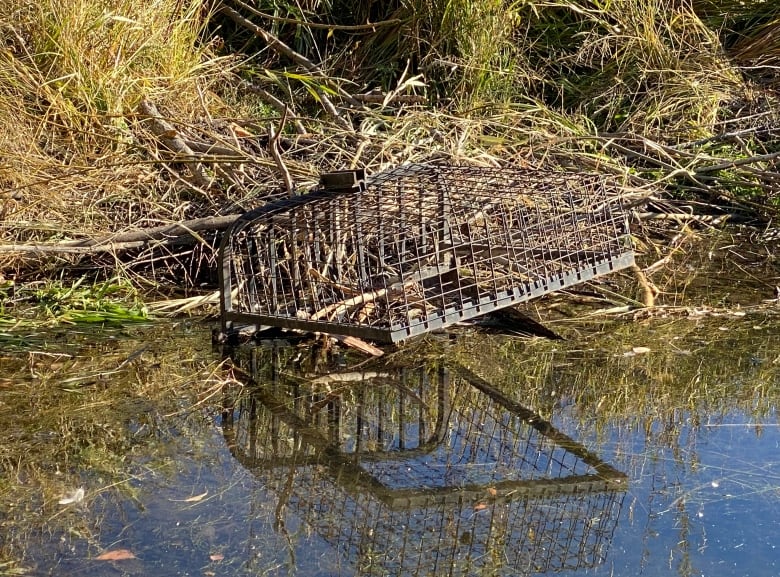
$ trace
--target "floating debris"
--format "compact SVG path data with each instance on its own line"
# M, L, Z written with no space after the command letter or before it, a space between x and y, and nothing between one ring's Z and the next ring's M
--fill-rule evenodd
M58 504L62 505L66 505L78 503L82 502L85 496L85 491L83 487L79 487L79 488L73 491L69 494L58 501Z

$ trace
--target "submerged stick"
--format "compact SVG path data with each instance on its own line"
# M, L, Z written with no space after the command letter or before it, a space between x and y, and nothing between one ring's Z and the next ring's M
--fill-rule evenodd
M655 304L655 297L657 290L650 282L642 270L636 264L632 264L629 269L633 274L642 291L642 303L647 307L653 307Z

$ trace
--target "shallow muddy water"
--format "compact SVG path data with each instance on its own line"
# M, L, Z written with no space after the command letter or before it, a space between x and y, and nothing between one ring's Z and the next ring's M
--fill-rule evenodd
M522 339L462 331L418 339L378 361L278 340L232 350L212 349L209 324L163 323L114 331L3 335L0 373L0 576L241 575L349 576L354 575L593 575L776 576L780 571L780 318L774 306L752 308L732 301L730 308L671 311L652 316L580 315L575 323L562 317L551 324L566 340Z

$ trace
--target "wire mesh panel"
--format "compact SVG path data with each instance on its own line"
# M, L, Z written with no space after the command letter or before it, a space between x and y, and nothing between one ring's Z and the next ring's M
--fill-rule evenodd
M599 175L563 173L526 169L423 165L406 165L364 179L359 172L323 176L323 187L308 194L275 202L243 215L226 234L221 251L223 328L227 329L235 322L329 332L393 342L506 307L632 265L633 259L625 216L620 209L616 191Z
M228 409L223 428L233 455L300 520L357 567L359 575L471 575L488 569L493 575L513 575L597 566L603 562L617 522L626 485L626 477L534 413L507 398L488 383L462 369L403 368L302 379L258 362L253 392Z

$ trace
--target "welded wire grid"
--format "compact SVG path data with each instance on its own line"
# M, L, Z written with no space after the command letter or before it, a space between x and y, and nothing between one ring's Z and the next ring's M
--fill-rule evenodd
M450 415L448 382L421 370L397 369L389 370L368 370L300 378L287 371L280 372L271 359L265 364L257 360L259 348L249 348L241 351L250 359L242 359L242 364L251 363L255 368L253 375L264 385L256 389L236 407L226 408L223 418L230 426L225 429L229 446L244 465L251 467L275 467L284 462L305 463L319 453L336 451L343 455L372 455L378 459L394 459L412 454L427 455L443 441L450 425L447 420Z
M335 193L323 190L272 204L249 214L235 225L223 247L223 318L269 325L336 332L386 341L394 341L470 318L559 289L632 264L633 255L627 241L627 226L614 189L599 175L522 169L420 165L407 165L369 177L362 190Z
M593 474L601 465L569 439L561 446L561 435L487 392L448 372L397 371L395 376L372 374L365 383L352 381L341 387L337 418L319 419L310 409L336 399L323 397L324 381L305 388L299 380L287 387L277 378L260 402L244 399L229 434L234 453L295 515L358 567L363 575L438 574L466 575L488 566L498 574L593 567L603 562L622 504L621 475L610 468L599 468L608 477ZM255 424L262 422L267 429L285 430L286 445L281 452L272 437ZM421 389L433 390L425 401L415 399ZM332 380L324 389L337 390ZM312 450L324 459L312 458Z
M447 421L446 431L438 444L427 453L415 453L405 458L400 454L396 459L388 459L383 455L378 456L361 454L361 467L383 485L395 491L406 489L457 489L473 487L489 487L496 483L545 479L562 479L593 473L592 468L578 456L543 435L522 416L513 414L505 407L461 379L456 379L451 393L454 399Z
M488 570L491 575L521 575L596 567L604 562L610 546L625 494L615 491L559 493L551 490L550 496L519 495L510 499L491 499L486 491L484 500L438 501L429 497L429 504L412 509L394 509L366 492L350 491L348 486L332 484L332 470L324 466L306 465L293 469L282 467L256 472L257 478L269 492L284 500L286 511L304 522L313 533L326 542L355 568L359 575L473 575Z

